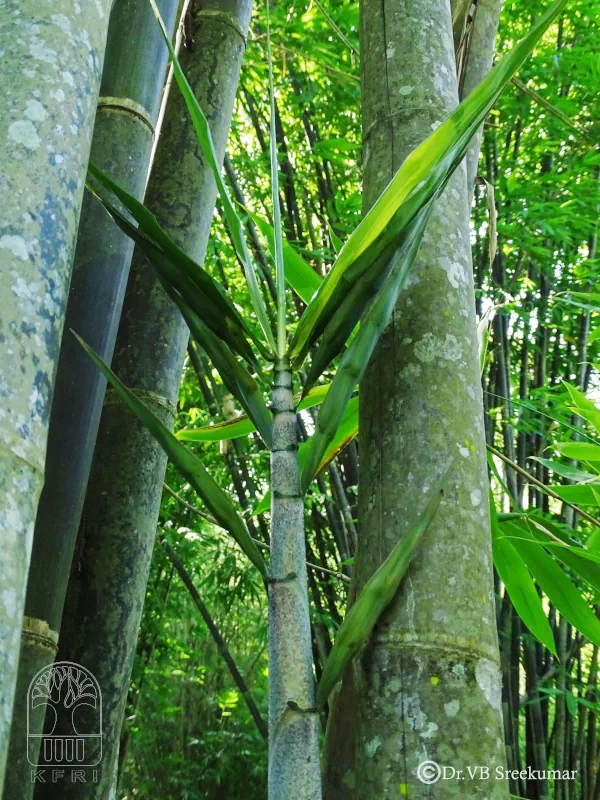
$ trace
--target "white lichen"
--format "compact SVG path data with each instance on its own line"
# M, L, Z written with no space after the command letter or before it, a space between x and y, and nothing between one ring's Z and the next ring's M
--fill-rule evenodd
M476 680L486 699L490 706L497 710L501 709L501 677L499 667L491 661L482 657L477 663L475 673Z
M444 704L444 709L447 716L452 718L456 716L460 708L459 700L453 700Z
M38 149L41 143L41 140L32 122L28 120L17 120L8 127L8 137L14 142L32 151Z
M0 239L0 249L4 249L8 250L16 257L24 261L27 261L29 254L27 243L24 238L18 235L3 235Z

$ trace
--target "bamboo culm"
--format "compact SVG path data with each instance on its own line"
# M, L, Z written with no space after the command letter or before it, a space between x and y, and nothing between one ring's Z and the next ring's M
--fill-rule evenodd
M2 66L3 101L0 105L0 139L3 143L0 194L0 297L1 301L0 376L2 395L0 474L0 685L0 794L3 787L21 637L25 594L35 518L43 482L49 420L75 242L101 76L111 1L105 0L79 5L69 0L41 3L36 0L9 0L2 4L0 35ZM47 661L53 660L56 632L37 630L34 620L31 632L45 636Z
M297 450L297 423L292 385L292 375L288 363L278 361L275 368L272 397L273 413L273 441L271 455L271 562L269 585L269 750L268 800L321 800L321 786L319 758L319 720L315 708L315 692L312 665L312 652L305 558L304 523L304 507L300 484Z

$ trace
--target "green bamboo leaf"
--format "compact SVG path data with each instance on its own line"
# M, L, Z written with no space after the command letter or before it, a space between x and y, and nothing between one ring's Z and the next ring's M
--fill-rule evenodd
M315 433L311 438L309 450L302 473L302 491L305 492L315 476L324 455L338 427L346 407L355 387L362 377L381 334L388 322L395 306L400 290L404 284L419 248L432 206L431 201L417 216L410 226L410 231L396 252L388 278L365 316L360 328L341 359L336 374L318 415Z
M495 504L492 492L490 490L490 506L494 564L516 610L520 618L534 636L556 656L556 651L554 639L542 602L528 570L523 561L511 543L501 535Z
M286 281L304 302L308 304L315 293L319 288L323 279L318 275L293 247L283 240L282 244L284 265ZM275 255L275 245L274 230L265 219L255 214L248 212L255 224L267 241L271 255Z
M112 203L93 188L88 187L114 221L138 246L144 253L157 271L162 280L173 288L183 297L198 316L209 326L211 330L254 367L258 366L255 356L244 335L252 336L221 288L202 268L190 259L173 243L167 252L157 246L149 233L135 227ZM154 225L145 225L146 230L154 231Z
M387 252L362 279L357 281L343 299L339 306L330 318L323 333L318 325L315 329L316 338L322 334L317 350L312 356L304 387L306 392L313 387L328 366L340 353L362 317L365 310L375 297L394 267L395 259L389 259ZM308 341L299 354L295 366L302 364L308 352ZM400 236L399 250L401 251L403 239L410 234L410 228ZM386 264L381 269L379 261Z
M332 246L335 252L336 256L340 253L344 245L343 241L336 235L332 227L327 220L327 227L329 234Z
M172 462L196 491L219 524L229 532L244 552L266 579L268 573L264 560L249 534L245 524L236 511L228 497L209 474L195 455L189 452L138 398L132 391L128 389L102 360L95 351L86 344L74 331L73 333L82 347L127 405L159 443Z
M457 108L440 127L408 156L389 185L346 243L333 267L303 315L290 346L289 355L294 362L308 342L314 342L314 330L318 323L323 329L345 295L357 279L386 251L432 197L443 189L450 176L466 154L471 138L477 131L502 90L522 64L546 29L565 6L567 0L557 0L546 13L542 15L527 35L504 56L474 91Z
M490 337L490 327L493 319L496 313L496 306L491 305L477 321L477 334L480 368L480 373L483 374L487 361L487 354Z
M588 344L592 344L600 339L600 327L598 327L593 330L590 333L588 337L587 342Z
M232 395L237 398L257 429L266 445L270 448L272 441L272 417L265 403L263 395L258 385L252 376L242 366L226 346L202 321L191 309L181 297L177 297L167 284L163 284L167 292L177 304L189 328L192 335L203 348L219 373L225 386Z
M246 415L241 415L229 420L200 428L182 429L175 434L180 441L221 441L244 437L255 431L256 427ZM299 395L296 397L297 411L302 411L322 403L330 385L322 385L314 388L303 400Z
M600 482L594 485L593 484L567 485L551 485L547 487L567 502L579 505L592 505L596 506L600 505Z
M563 443L558 443L556 447L560 454L566 457L583 461L588 461L593 462L600 461L600 445L584 442L565 442Z
M600 646L600 622L585 602L576 588L555 561L535 540L529 533L529 541L518 534L525 532L523 528L515 528L513 522L505 522L504 527L510 531L516 531L517 537L513 540L515 548L540 587L559 612L581 633L593 643Z
M383 563L369 580L346 615L338 632L324 668L317 690L317 706L322 707L340 679L347 665L366 641L381 615L393 599L408 568L409 564L440 504L447 481L447 474L434 491L425 509L395 546Z
M335 434L325 452L315 475L316 478L333 460L358 434L358 397L354 397L349 402ZM309 450L311 438L300 445L298 453L299 469L303 470ZM265 495L253 511L254 515L266 512L270 507L270 490Z
M522 527L525 531L526 538L533 538L550 551L558 559L580 577L597 592L600 593L600 571L597 566L600 562L600 555L592 552L573 542L561 526L555 524L536 512L531 512L513 521L508 535L517 535L516 531ZM503 530L503 523L500 523L500 529Z
M259 287L253 263L246 242L242 223L236 212L221 174L221 167L217 159L209 124L182 70L158 9L154 0L149 0L162 31L164 40L167 46L172 64L174 77L184 99L194 127L202 153L213 174L223 207L234 249L244 271L252 305L267 341L272 350L276 349L275 342Z
M568 297L587 304L590 309L600 312L600 293L584 292L569 292L567 296Z
M583 393L575 387L565 382L563 382L568 391L574 406L573 410L580 416L584 418L593 425L593 426L600 434L600 409Z
M574 306L580 308L594 312L600 312L600 295L591 295L587 293L578 293L581 298L590 298L590 302L586 302L584 299L580 300L574 299L576 292L561 296L557 296L557 300Z
M596 480L600 480L600 476L551 460L540 457L533 456L530 458L542 464L555 473L570 480L577 482Z
M589 135L585 128L574 122L565 114L559 109L548 101L539 93L515 77L512 77L512 83L523 92L527 94L538 104L558 119L564 124L582 136L586 137Z
M247 436L257 430L252 421L245 415L241 415L233 419L198 428L186 429L179 430L175 435L177 439L181 441L204 442L219 442Z
M273 253L275 264L277 304L277 351L278 359L283 359L286 353L287 345L286 316L286 284L283 256L283 237L279 199L279 173L278 152L276 132L274 86L272 59L270 25L270 7L268 1L266 7L267 37L267 51L270 115L270 157L271 179L271 193L274 227Z

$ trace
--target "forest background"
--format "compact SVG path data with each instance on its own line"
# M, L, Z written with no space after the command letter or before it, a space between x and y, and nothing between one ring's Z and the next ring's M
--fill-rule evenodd
M594 329L594 312L583 300L564 293L593 291L598 273L596 250L600 161L598 150L598 2L573 2L519 73L519 83L506 89L485 124L478 175L494 188L491 196L482 180L476 191L472 226L477 312L491 321L483 380L487 442L545 485L569 483L569 473L552 473L557 443L571 438L573 417L564 380L596 396L599 330ZM162 548L155 547L122 741L120 797L151 796L198 798L262 797L267 765L264 742L188 592ZM332 232L343 241L358 223L361 207L361 141L358 3L321 4L315 1L274 8L272 18L284 224L299 252L321 273L333 256ZM496 597L505 687L503 705L513 731L511 746L520 753L520 764L538 763L532 755L537 709L542 722L541 743L549 764L579 765L579 777L573 797L597 798L599 744L596 716L600 709L596 687L597 648L587 646L568 622L557 659L520 622L503 590ZM264 602L257 577L247 571L227 539L167 490L162 501L159 531L177 551L261 708L265 707L267 672L267 632ZM254 210L269 219L268 100L264 13L257 9L244 62L229 140L227 173L255 204ZM356 539L357 451L353 442L322 477L308 498L308 560L338 573L349 574ZM253 514L266 490L268 455L250 455L243 440L198 445L205 463L246 511L259 540L267 531L265 515ZM176 427L184 429L231 417L239 411L199 353L189 352L183 376ZM346 587L341 578L312 572L311 606L316 664L343 617ZM497 58L527 31L544 4L506 1L501 15L496 48ZM563 522L568 511L497 457L495 466L515 497ZM238 267L217 230L209 245L207 264L232 287L240 280ZM189 502L189 488L170 465L165 483ZM497 250L490 264L490 205L496 209ZM498 510L509 512L510 502L496 481ZM524 797L537 797L535 782L520 784ZM561 625L551 604L545 607L553 629ZM574 489L567 498L583 503Z
M598 88L600 72L598 0L571 1L491 111L484 125L471 225L486 434L492 490L496 604L503 681L502 704L508 766L575 770L578 778L567 783L512 778L511 794L536 800L598 800L600 796L600 697L597 686L600 531L597 519L600 419L598 365L600 297L597 250L600 169ZM199 503L186 479L169 463L119 746L117 798L261 798L266 784L267 608L260 575ZM360 220L362 203L361 110L358 2L293 2L270 6L281 212L286 241L322 277ZM305 516L314 673L319 679L345 612L359 530L357 424L352 418L338 439L338 452L307 493ZM173 430L192 449L242 513L252 536L266 549L269 541L268 454L258 436L224 439L205 428L234 419L242 410L196 343L188 343ZM267 223L273 224L268 130L270 114L265 8L254 9L228 136L224 175L244 221L253 251L266 276L273 272ZM217 205L204 266L228 290L238 307L249 306L244 281ZM509 50L530 28L548 4L505 0L500 18L495 59ZM199 45L185 19L178 27L183 61ZM317 411L313 407L299 417L302 438L313 433ZM456 41L458 64L469 43L461 34ZM72 569L85 571L77 549ZM142 480L131 464L131 483ZM295 310L302 311L302 299L294 294ZM573 557L572 548L592 555ZM171 169L189 169L175 160Z

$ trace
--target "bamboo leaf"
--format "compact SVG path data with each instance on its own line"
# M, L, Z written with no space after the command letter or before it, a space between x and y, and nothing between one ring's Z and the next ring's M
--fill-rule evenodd
M287 346L286 315L286 297L285 276L282 244L283 238L279 200L279 170L276 131L274 87L272 59L270 25L270 6L267 0L266 7L267 35L267 50L270 114L270 157L272 206L274 226L273 254L275 263L276 279L277 311L277 351L278 359L284 358Z
M271 443L272 420L259 387L251 376L238 362L221 339L235 348L228 335L228 330L219 317L215 319L212 305L196 294L197 288L187 280L186 275L174 274L173 266L162 251L129 223L117 210L113 209L111 213L118 225L140 245L157 270L159 279L165 291L180 310L193 336L207 352L211 360L217 369L226 387L240 402L256 426L267 446Z
M178 431L175 435L177 439L181 441L202 442L219 442L244 437L256 431L256 428L252 421L245 415L241 415L233 419L194 429L183 429Z
M600 433L600 410L593 401L575 387L565 382L563 382L569 393L571 399L575 407L571 409L592 424L596 431Z
M266 579L267 569L263 558L250 536L245 524L238 514L227 496L205 469L200 461L194 454L190 453L138 398L132 391L128 389L94 351L74 331L73 333L82 347L127 405L159 443L171 461L194 488L218 523L229 532L244 552Z
M135 198L123 189L91 161L87 167L91 176L120 200L139 225L139 230L104 196L88 183L88 188L96 197L123 232L135 241L159 271L182 292L200 315L204 317L209 325L252 365L256 365L256 357L244 336L250 337L264 355L264 347L247 326L222 288L205 270L185 253L161 228L155 216Z
M580 577L598 593L600 593L600 571L597 566L600 562L600 555L573 543L561 527L534 512L523 516L519 519L513 521L511 531L514 536L517 528L525 528L527 537L532 537L539 542L576 574Z
M343 299L326 326L315 353L311 357L311 362L304 386L305 391L311 390L330 363L339 355L362 316L364 311L376 296L396 263L394 258L390 259L387 253L378 260L374 268L361 280L357 281ZM296 365L303 363L308 351L308 341L307 347L298 354ZM316 329L317 336L321 334L320 325ZM381 269L380 262L385 264ZM400 239L406 238L404 233ZM402 240L398 248L402 248Z
M600 461L600 445L584 442L565 442L555 445L560 454L566 457L583 461L588 461L593 462Z
M587 340L587 343L590 344L600 339L600 327L598 327L593 330L590 333Z
M542 546L540 547L528 531L524 537L525 532L523 528L515 527L513 522L507 522L503 524L507 530L516 531L517 535L514 540L514 546L538 584L560 613L581 633L593 643L600 646L600 622L582 598L580 593L572 583L561 568Z
M434 491L427 506L403 537L397 543L387 558L365 585L341 625L323 671L317 690L317 706L322 707L340 679L348 663L358 652L367 639L382 614L394 597L416 550L421 542L424 534L435 515L442 499L447 480L447 474Z
M186 104L203 155L213 174L223 207L234 249L244 271L253 308L270 347L275 351L275 342L258 284L255 270L246 242L242 223L236 212L221 174L221 167L217 159L209 124L184 74L157 7L155 0L149 0L160 25L173 67L173 74Z
M342 299L352 286L392 244L433 196L443 189L453 171L465 155L472 137L477 131L502 90L529 54L546 29L565 6L567 0L557 0L546 13L541 16L526 36L503 57L480 84L434 133L408 156L384 192L348 240L322 286L309 305L302 317L290 346L289 355L295 363L300 352L315 341L315 329L318 325L323 330Z
M574 503L578 505L592 505L596 506L600 505L599 495L600 487L600 481L594 486L593 484L567 485L550 485L548 488L568 503Z
M344 243L335 233L332 227L327 220L327 227L329 234L332 246L337 257L343 247Z
M512 82L518 89L527 94L538 104L558 119L564 124L585 138L589 135L585 128L574 122L565 114L559 109L548 101L539 93L515 77L513 77Z
M417 253L432 207L430 202L417 216L411 224L409 233L395 255L389 276L366 315L358 332L342 357L334 379L321 408L302 473L302 491L305 492L315 476L326 450L333 438L355 387L362 377L381 334L390 319L400 290L404 284Z
M539 462L555 473L570 480L577 482L593 480L600 480L600 476L551 460L540 457L531 456L531 459Z
M283 240L282 244L284 265L286 281L304 302L308 304L315 293L319 288L322 282L320 277L300 255L293 247ZM274 230L265 219L248 211L255 224L267 241L271 254L275 255L275 245Z
M480 373L483 374L487 360L487 354L490 337L490 327L497 310L495 306L491 305L477 321L477 334L479 355L480 367Z
M237 398L254 424L266 445L270 448L272 441L272 417L265 403L263 395L255 380L214 333L209 329L180 296L178 298L166 284L165 289L177 304L189 328L192 335L204 349L219 373L225 386L232 395Z
M187 270L183 269L171 252L167 253L162 250L147 235L137 228L106 199L93 189L90 189L121 230L133 240L144 253L158 273L163 284L168 284L180 297L185 297L188 304L213 332L241 356L254 368L258 366L255 355L244 336L244 332L251 334L241 320L239 326L236 317L223 315L221 308L216 304L213 289L218 289L217 294L223 299L221 288L201 267L197 269L209 278L209 283L202 281L194 281ZM237 313L231 303L231 310L237 317Z
M516 610L520 618L534 636L556 656L556 651L554 639L547 617L542 604L542 600L537 591L528 569L512 544L501 534L493 495L490 490L490 506L494 564Z

